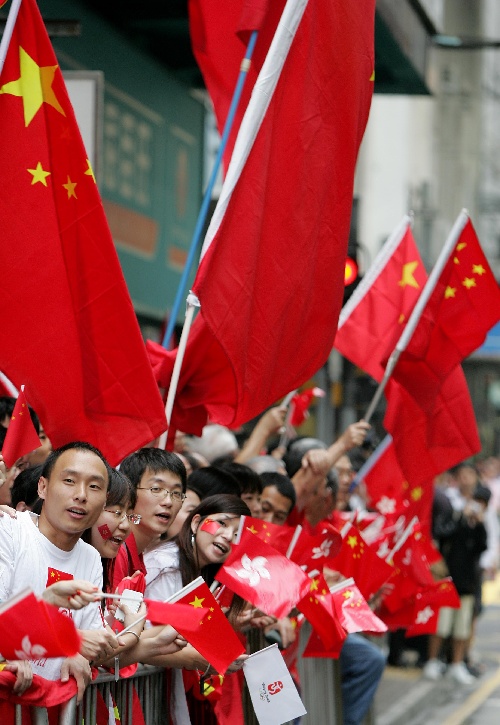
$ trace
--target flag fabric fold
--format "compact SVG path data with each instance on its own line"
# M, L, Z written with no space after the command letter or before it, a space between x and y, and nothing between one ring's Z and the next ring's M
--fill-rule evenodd
M113 465L134 450L153 440L166 429L165 411L151 369L111 235L109 231L90 162L85 151L59 66L35 1L22 1L0 80L2 187L0 213L3 224L3 242L0 253L0 264L3 270L2 343L0 354L0 368L16 386L25 382L31 403L54 447L72 440L87 440L99 448ZM19 331L23 330L23 345L18 343Z
M339 621L347 633L363 632L376 634L387 632L387 625L376 616L355 584L354 579L350 578L330 589L334 605Z
M21 389L17 398L2 448L2 454L7 467L12 467L18 458L40 447L40 439L31 418L24 390L22 385Z
M201 405L212 421L234 427L246 422L293 389L298 388L322 366L331 351L343 294L343 280L351 213L353 181L357 153L367 119L373 87L373 54L374 2L345 4L338 0L328 3L288 0L241 125L223 189L203 246L202 259L192 288L202 304L186 349L171 425L191 433L199 421ZM157 362L166 374L159 379L163 387L169 387L171 362ZM216 360L208 360L194 343L199 339ZM219 371L213 380L206 375L206 367ZM312 349L305 341L313 337L318 342ZM176 355L165 351L164 359Z

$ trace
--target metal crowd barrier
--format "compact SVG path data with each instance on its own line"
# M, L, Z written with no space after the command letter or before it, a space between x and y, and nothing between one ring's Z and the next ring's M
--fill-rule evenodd
M58 725L94 725L97 721L98 691L102 697L102 701L107 708L118 709L120 725L134 725L134 701L137 697L141 707L146 725L163 725L169 721L166 693L166 672L164 668L145 665L138 665L136 673L130 677L120 679L116 682L114 675L103 671L86 689L82 703L77 706L76 697L61 706ZM48 716L46 708L33 707L31 711L33 725L48 725ZM22 706L16 706L16 725L22 724Z

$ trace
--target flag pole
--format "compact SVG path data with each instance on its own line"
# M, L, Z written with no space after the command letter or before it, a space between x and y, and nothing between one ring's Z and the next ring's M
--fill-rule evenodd
M200 308L200 303L196 295L190 292L187 298L185 319L172 374L165 407L165 413L167 421L167 429L160 437L158 447L165 450L167 439L168 429L170 426L170 421L176 394L182 365L191 326L196 308Z
M161 346L167 348L172 336L181 303L205 223L216 179L233 125L243 89L251 64L251 60L259 32L254 30L250 37L245 54L240 66L240 71L223 131L219 148L204 196L201 205L187 258L178 287Z
M0 75L2 72L12 36L22 0L13 0L7 19L5 27L0 44Z
M394 350L389 359L383 378L378 387L363 419L369 422L378 404L388 382L395 368L401 354L407 347L426 306L436 286L440 276L451 254L457 243L459 237L469 218L468 213L464 208L460 213L451 230L446 241L411 314Z

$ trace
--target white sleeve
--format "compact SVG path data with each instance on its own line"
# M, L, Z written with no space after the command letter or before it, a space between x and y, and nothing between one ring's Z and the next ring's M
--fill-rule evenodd
M14 571L15 550L14 539L14 529L12 521L6 514L0 520L0 602L5 601L11 596Z
M80 629L100 629L106 626L103 617L101 607L99 602L88 605L78 612L80 616L77 626ZM92 561L88 563L92 565L91 573L89 576L88 581L102 591L103 580L103 576L101 560L97 552L96 551Z
M167 599L179 590L183 584L179 584L180 578L180 573L178 567L178 552L171 544L168 548L160 546L157 548L145 553L144 560L147 571L146 584L146 597L159 601L163 601Z

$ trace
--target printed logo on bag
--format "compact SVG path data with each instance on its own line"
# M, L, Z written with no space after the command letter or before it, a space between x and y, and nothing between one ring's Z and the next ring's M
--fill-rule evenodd
M248 579L250 587L257 586L260 582L261 578L271 580L271 576L269 572L265 567L267 563L267 558L262 556L256 556L253 560L246 554L244 554L241 559L242 569L236 570L236 574L242 579Z
M267 686L268 692L269 690L270 695L274 695L280 692L283 688L283 684L281 681L277 681L273 683L272 683Z

